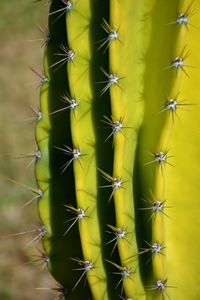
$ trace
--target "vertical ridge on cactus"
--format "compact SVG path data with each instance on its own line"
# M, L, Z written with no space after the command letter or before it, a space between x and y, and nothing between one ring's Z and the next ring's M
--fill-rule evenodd
M80 207L88 207L88 218L79 223L79 230L84 260L92 262L93 266L88 273L87 278L94 298L99 299L108 299L108 295L107 276L104 267L104 262L101 249L102 243L97 204L98 198L97 165L95 149L96 143L96 139L94 129L94 124L92 116L92 110L97 100L94 96L92 89L92 83L90 79L90 72L91 65L90 61L93 59L92 50L90 44L90 30L92 14L90 1L75 2L70 18L67 18L67 30L69 43L76 53L76 56L73 64L68 64L67 67L69 81L70 93L75 95L79 100L80 105L75 116L71 114L71 130L73 143L79 146L81 150L85 155L79 164L74 161L73 165L74 169L76 196L77 205Z
M114 28L118 28L118 40L112 42L109 47L110 71L114 73L118 73L123 79L120 83L121 88L113 87L110 90L112 113L113 118L118 119L123 118L123 123L129 128L123 131L123 134L117 134L114 138L114 151L113 174L114 176L123 178L126 182L126 186L122 189L116 191L114 195L116 222L116 226L124 226L131 233L129 237L130 245L123 240L119 241L118 248L122 266L127 258L132 256L126 263L135 272L132 275L132 280L124 280L124 290L127 295L134 298L144 294L144 288L141 281L137 256L133 257L133 255L139 251L136 240L136 229L134 224L135 214L133 182L134 159L138 135L138 129L141 125L143 110L143 101L139 101L141 90L142 92L142 81L137 79L142 76L143 68L143 64L138 64L142 50L143 44L143 37L137 34L140 24L139 19L135 18L136 15L140 16L144 8L144 2L142 1L133 4L127 1L123 3L123 10L122 5L119 1L110 1L110 22Z

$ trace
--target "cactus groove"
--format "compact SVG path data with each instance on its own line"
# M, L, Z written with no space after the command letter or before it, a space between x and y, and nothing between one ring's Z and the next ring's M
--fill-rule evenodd
M36 138L38 149L34 155L36 179L40 193L37 194L39 215L43 226L42 239L45 252L41 254L58 284L53 290L58 292L58 299L107 300L115 299L160 300L166 299L177 300L183 299L192 300L199 299L200 295L199 274L200 270L199 249L200 245L199 190L200 169L198 165L200 149L200 139L199 130L200 110L198 106L200 77L200 60L198 51L200 35L200 1L182 0L169 1L155 0L92 0L50 0L49 5L49 30L44 32L44 71L40 74L33 70L39 78L40 92L40 111L37 115Z

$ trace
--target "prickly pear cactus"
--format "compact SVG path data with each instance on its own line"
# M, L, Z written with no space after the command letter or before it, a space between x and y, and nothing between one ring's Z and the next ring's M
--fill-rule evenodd
M51 0L49 14L49 31L44 38L44 73L39 76L41 90L40 109L36 130L36 139L40 153L35 166L35 172L40 194L38 205L39 214L43 225L40 229L49 269L58 282L58 287L52 288L59 293L57 299L107 300L112 299L149 299L194 300L200 297L199 275L200 269L199 249L200 245L199 188L200 172L199 163L200 143L199 124L200 116L199 101L200 67L199 47L200 33L200 5L199 1L181 0L122 0Z

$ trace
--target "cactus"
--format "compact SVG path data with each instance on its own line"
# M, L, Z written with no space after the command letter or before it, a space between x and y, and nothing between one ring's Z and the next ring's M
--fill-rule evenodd
M200 61L198 53L198 42L200 35L200 9L198 1L182 0L169 1L155 0L95 0L51 0L49 14L49 31L44 37L44 72L39 75L40 95L40 111L37 115L36 138L39 154L36 160L35 173L40 194L38 198L38 209L42 224L39 230L45 251L42 255L51 273L58 282L58 286L51 289L59 293L57 299L92 299L97 300L120 299L199 299L200 293L198 278L200 269L199 250L199 183L200 173L198 165L200 139L198 133L200 113L198 105L199 92L198 85L200 81L199 73Z

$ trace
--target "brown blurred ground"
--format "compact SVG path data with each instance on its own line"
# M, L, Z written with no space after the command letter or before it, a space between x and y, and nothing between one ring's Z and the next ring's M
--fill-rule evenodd
M29 106L31 105L38 109L39 101L39 92L34 84L26 86L26 83L37 80L28 67L32 67L38 70L42 70L42 61L43 51L40 41L28 41L31 40L41 38L41 34L37 27L39 25L45 28L47 24L48 0L43 0L35 4L30 0L1 0L0 3L0 173L35 188L34 172L33 163L29 168L25 168L31 159L16 159L15 157L21 153L28 153L33 152L36 148L34 137L34 123L26 122L24 120L33 116ZM51 292L45 291L38 291L34 288L41 287L50 287L56 285L46 269L42 270L41 266L37 264L31 263L37 253L36 247L29 247L25 249L24 247L35 235L28 233L20 237L4 237L8 235L19 232L31 230L38 225L37 209L36 202L25 208L20 207L34 195L30 192L0 179L0 300L26 300L53 299L57 296ZM41 248L40 243L36 246Z

